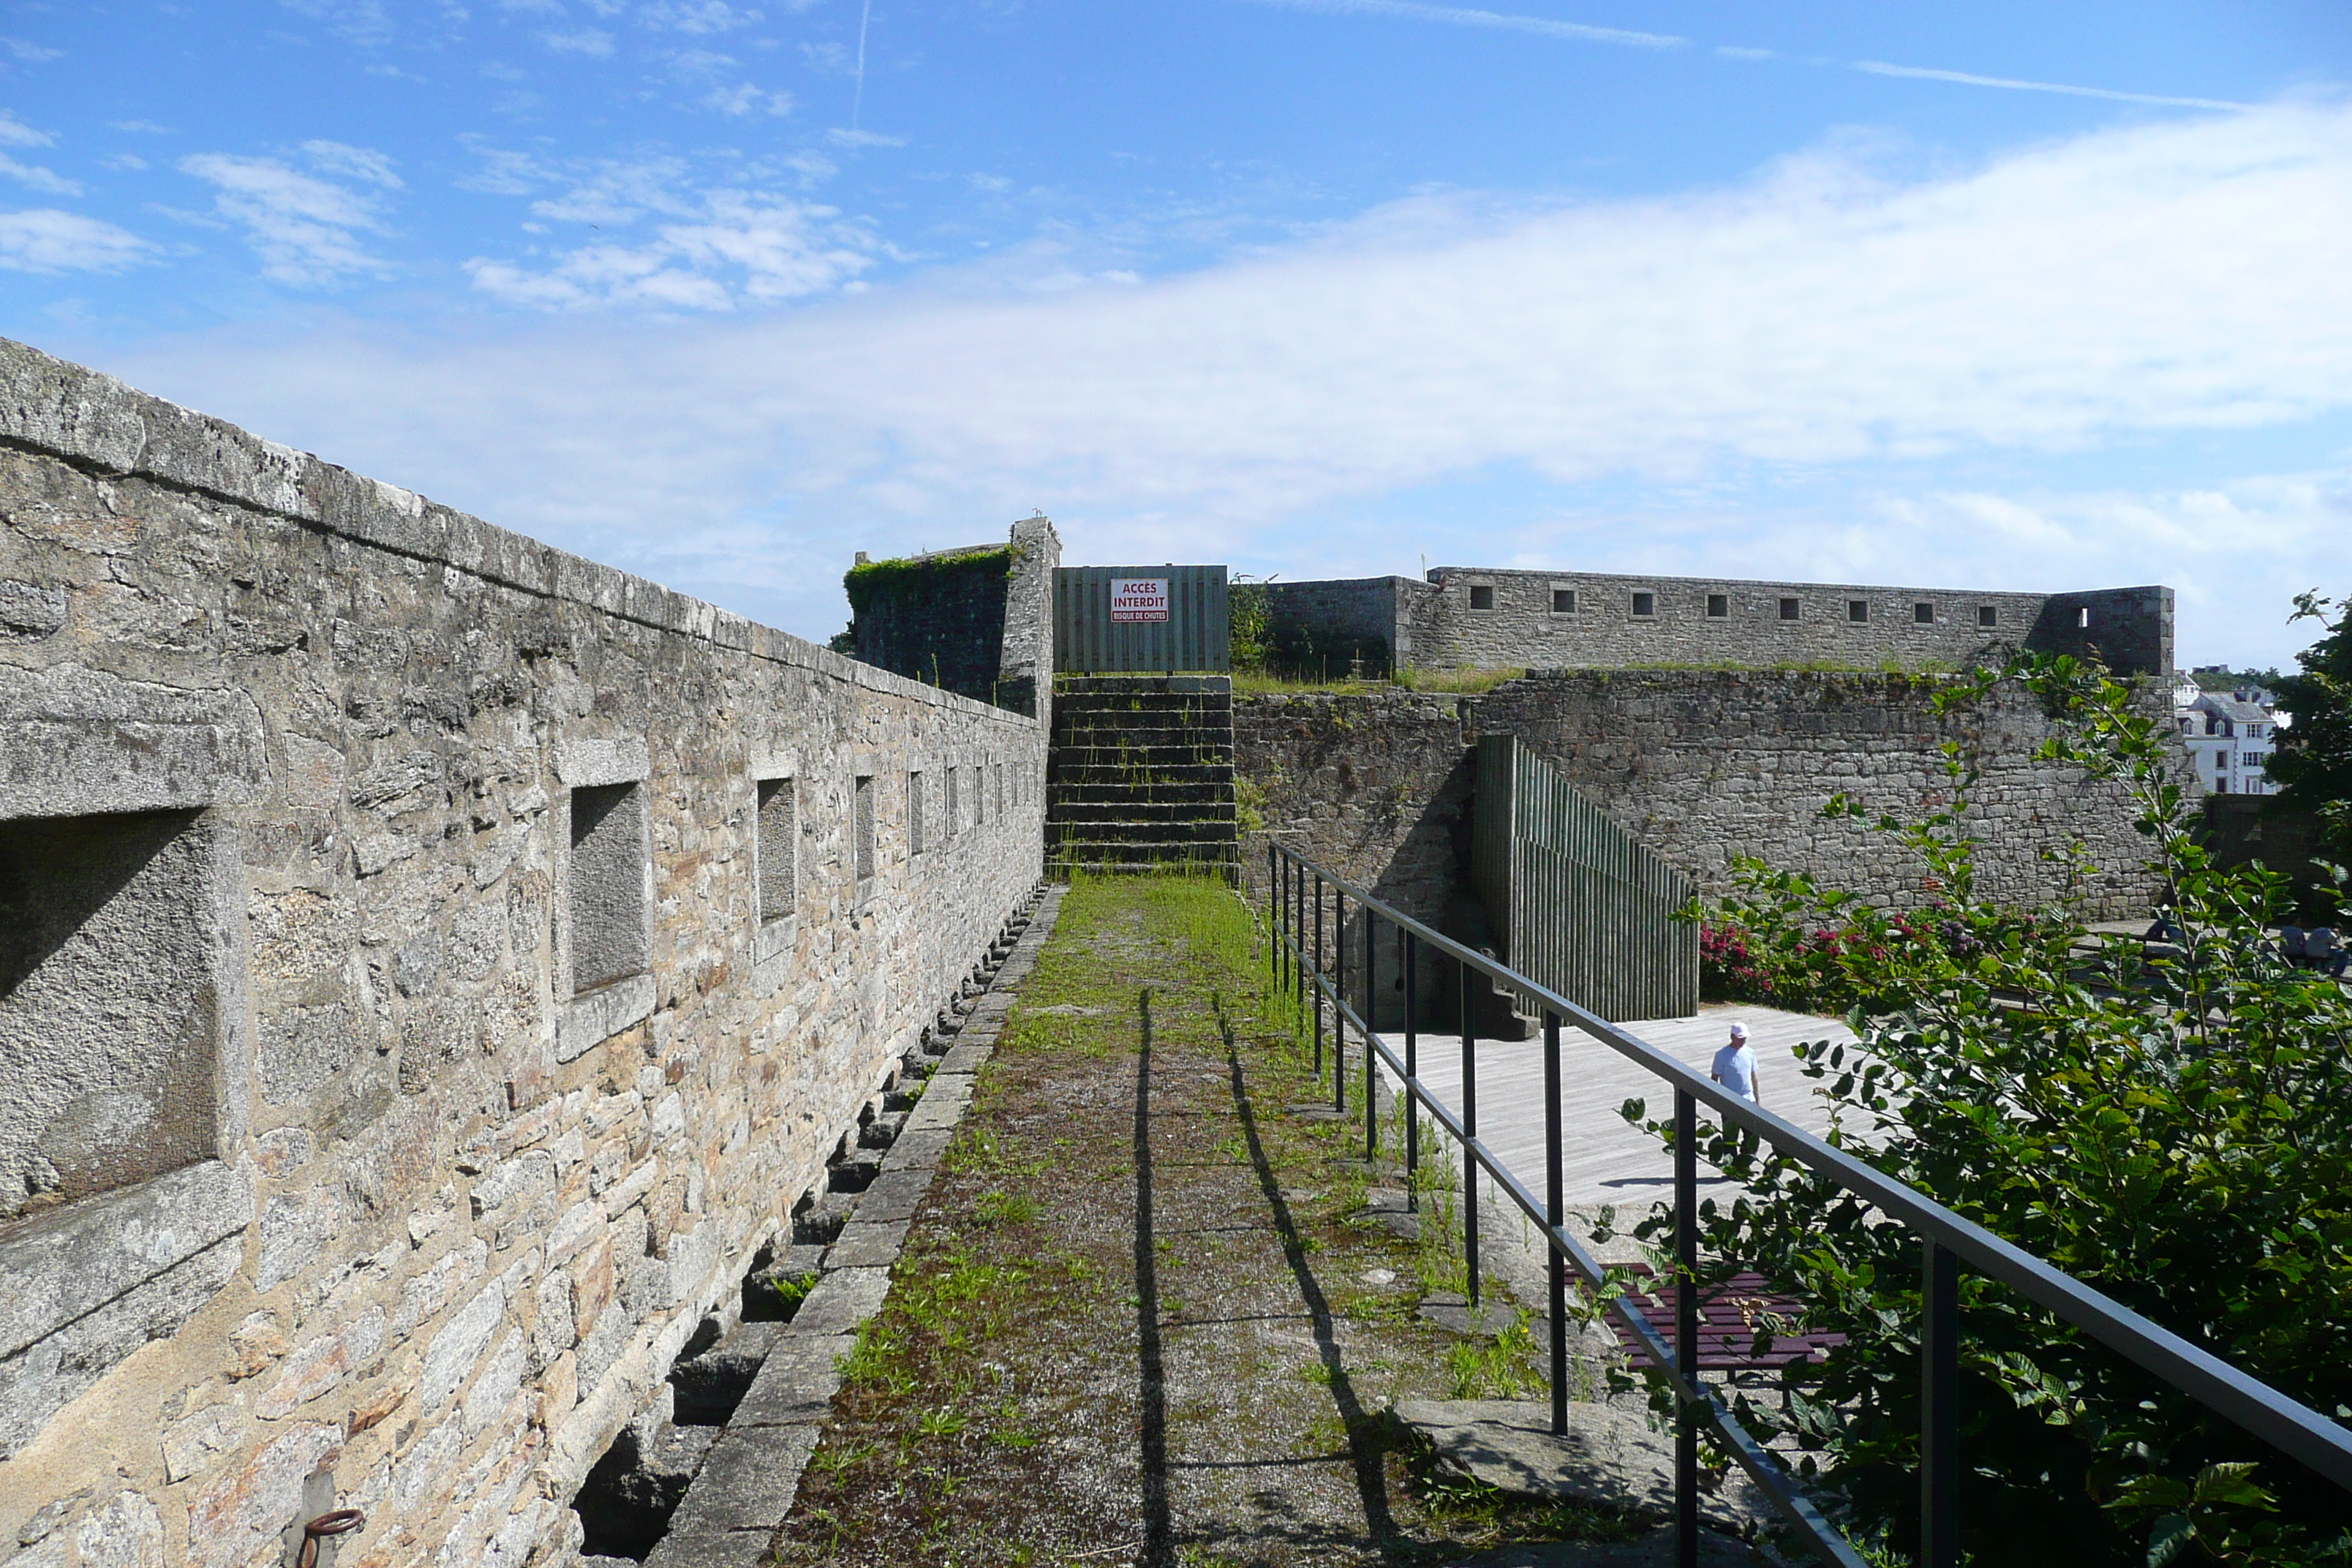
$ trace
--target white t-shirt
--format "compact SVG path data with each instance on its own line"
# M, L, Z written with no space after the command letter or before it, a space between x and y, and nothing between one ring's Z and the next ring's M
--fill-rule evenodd
M1713 1065L1713 1075L1734 1093L1753 1100L1758 1099L1756 1090L1757 1058L1747 1041L1738 1041L1726 1044L1716 1055Z

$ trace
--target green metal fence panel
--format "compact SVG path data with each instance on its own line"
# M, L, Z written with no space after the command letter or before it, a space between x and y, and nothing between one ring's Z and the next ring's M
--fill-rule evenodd
M1698 1000L1698 930L1696 922L1675 918L1694 894L1690 880L1641 845L1515 736L1496 734L1477 742L1472 873L1506 963L1612 1022L1696 1014Z
M1125 567L1058 567L1053 583L1055 670L1079 674L1227 672L1230 668L1230 624L1225 565L1163 565Z

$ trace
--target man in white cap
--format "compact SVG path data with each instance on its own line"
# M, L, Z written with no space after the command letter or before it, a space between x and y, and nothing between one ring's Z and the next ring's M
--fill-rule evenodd
M1714 1080L1723 1084L1734 1093L1760 1104L1758 1084L1758 1063L1756 1056L1748 1042L1748 1031L1744 1024L1736 1022L1731 1025L1728 1042L1716 1053L1711 1075Z

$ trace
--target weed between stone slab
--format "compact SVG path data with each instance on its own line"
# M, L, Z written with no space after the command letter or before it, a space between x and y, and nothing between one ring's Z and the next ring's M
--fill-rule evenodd
M1536 1506L1435 1478L1427 1455L1383 1414L1392 1400L1539 1391L1525 1321L1492 1340L1464 1340L1417 1317L1421 1294L1465 1286L1444 1165L1427 1167L1419 1239L1363 1218L1376 1180L1399 1179L1361 1165L1361 1121L1318 1122L1281 1110L1318 1093L1284 998L1270 995L1247 909L1217 881L1157 877L1077 882L1006 1024L929 1197L915 1218L887 1303L857 1337L827 1432L779 1547L787 1564L1438 1563L1514 1540L1630 1540L1643 1527L1601 1510Z

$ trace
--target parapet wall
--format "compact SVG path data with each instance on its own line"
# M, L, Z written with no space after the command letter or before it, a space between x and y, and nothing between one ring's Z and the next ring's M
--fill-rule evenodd
M1402 577L1270 584L1276 624L1336 639L1378 636L1390 643L1397 665L1427 669L1687 667L1780 668L1822 666L1853 669L1956 670L2023 648L2097 655L2122 674L2168 674L2174 647L2172 591L2156 586L2055 595L1500 570L1434 568L1425 582Z
M1007 546L971 546L882 564L893 580L866 591L866 602L855 607L853 632L859 660L1036 718L1048 718L1052 663L1052 582L1059 559L1059 540L1050 521L1041 515L1013 523Z
M576 1485L707 1314L729 1316L746 1269L1041 868L1045 731L1036 721L898 678L256 437L13 343L0 342L0 1535L41 1566L276 1563L308 1484L370 1516L344 1563L520 1563L564 1556Z
M2150 909L2158 890L2120 793L2090 785L2079 771L2035 763L2032 753L2053 729L2037 699L2005 686L1965 714L1936 715L1931 678L1772 672L1559 672L1508 682L1480 697L1438 697L1402 690L1235 698L1236 769L1266 830L1441 930L1463 885L1474 787L1469 751L1482 734L1517 734L1634 837L1713 894L1727 889L1733 859L1750 855L1897 909L1920 906L1935 894L1901 846L1850 819L1825 820L1821 809L1833 794L1851 795L1871 814L1916 815L1947 790L1938 748L1957 740L1983 768L1969 816L1980 836L1979 888L1990 897L2027 903L2070 896L2092 917L2129 916ZM1265 876L1263 840L1244 845L1244 870L1255 882ZM2072 847L2079 841L2089 867L2077 875ZM2166 700L2159 682L2146 682L2150 702Z

